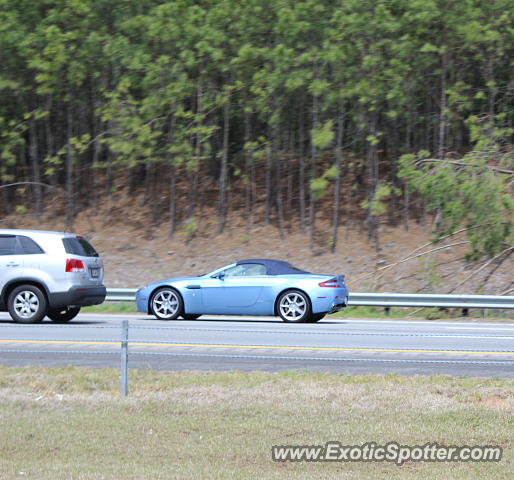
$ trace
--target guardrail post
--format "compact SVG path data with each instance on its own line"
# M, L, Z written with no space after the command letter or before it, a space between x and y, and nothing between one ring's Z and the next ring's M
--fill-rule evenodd
M121 348L121 354L120 377L120 392L122 396L128 396L128 332L128 320L124 320L122 323Z

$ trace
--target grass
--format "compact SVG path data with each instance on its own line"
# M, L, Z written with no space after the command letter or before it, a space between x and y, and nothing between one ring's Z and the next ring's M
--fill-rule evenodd
M81 311L85 313L136 313L135 302L115 301L108 301L98 305L87 307L83 307Z
M400 308L390 308L388 315L384 308L365 306L350 306L332 315L335 317L350 318L382 318L386 317L397 318L413 318L411 314L412 309ZM426 318L426 312L420 311L414 315L414 318Z
M332 316L336 317L351 318L413 318L435 320L453 318L467 318L462 316L462 309L453 308L449 309L425 308L421 309L417 308L403 307L391 307L388 314L383 307L359 306L350 306ZM469 318L491 320L513 320L513 312L502 310L470 309L469 314Z
M68 367L55 369L0 367L0 478L53 479L229 479L298 479L367 478L410 479L511 479L514 470L513 447L514 380L384 375L353 376L304 372L158 372L150 370L130 370L128 398L118 396L118 374L117 370ZM397 441L403 444L422 444L433 442L448 445L491 444L504 446L503 460L498 463L407 463L401 467L385 463L275 463L271 461L271 445L323 444L331 439L346 444Z
M433 320L460 317L461 309L453 309L450 311L441 311L437 309L424 309L412 315L413 309L407 308L391 308L387 316L384 309L385 308L361 306L350 306L339 312L330 316L337 318L407 318L429 319ZM134 302L114 302L105 302L99 305L83 308L82 311L86 313L136 313ZM472 318L476 319L495 320L513 320L512 312L503 313L498 311L493 311L471 310L470 314Z

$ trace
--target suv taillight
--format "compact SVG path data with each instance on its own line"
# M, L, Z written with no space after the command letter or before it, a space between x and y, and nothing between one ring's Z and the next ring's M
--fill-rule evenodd
M70 258L66 259L66 272L83 272L85 271L85 267L83 261L78 259L77 259Z
M322 287L328 287L341 288L341 286L338 282L337 280L333 279L334 280L330 280L323 282L319 283L319 286Z

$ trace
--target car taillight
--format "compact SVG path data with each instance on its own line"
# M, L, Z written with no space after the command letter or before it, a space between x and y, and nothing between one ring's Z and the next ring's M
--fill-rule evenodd
M77 259L70 258L66 259L66 272L83 272L85 271L85 267L83 261L78 259Z
M323 282L319 283L319 286L322 287L328 287L341 288L341 284L339 284L337 280L330 280Z

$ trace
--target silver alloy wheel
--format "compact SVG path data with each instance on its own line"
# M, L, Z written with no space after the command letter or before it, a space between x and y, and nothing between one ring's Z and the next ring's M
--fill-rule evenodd
M152 302L152 307L153 311L158 317L163 318L170 318L176 316L180 304L177 295L174 291L170 290L161 290L153 297Z
M27 290L18 293L14 300L13 307L17 315L25 319L30 319L35 316L38 312L40 303L38 297L34 292Z
M297 321L305 315L307 311L308 306L306 300L303 295L297 292L290 292L282 297L280 301L279 307L281 315L283 318L289 321Z

